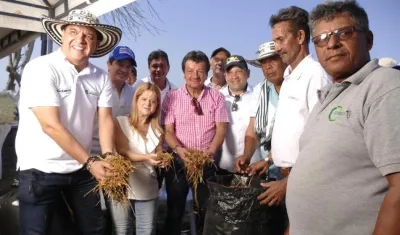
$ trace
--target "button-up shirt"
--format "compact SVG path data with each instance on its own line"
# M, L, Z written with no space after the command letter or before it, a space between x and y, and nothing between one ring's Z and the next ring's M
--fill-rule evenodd
M253 96L253 88L248 84L247 90L240 95L240 100L236 102L238 109L235 111L232 110L232 106L234 102L235 98L230 92L228 86L219 91L225 96L226 106L227 107L230 120L230 124L228 125L227 132L222 149L222 153L221 158L219 162L220 167L229 171L234 172L234 162L235 158L243 154L244 150L244 144L245 134L250 120L252 108ZM258 148L254 153L253 158L260 159L260 153Z
M303 59L292 72L289 65L284 72L284 81L281 88L279 96L279 104L276 113L274 128L272 135L272 157L275 165L279 167L292 167L296 162L299 152L299 139L304 129L304 127L314 106L318 100L318 96L317 91L332 81L320 64L309 55Z
M198 149L204 151L208 151L212 141L216 133L216 123L224 122L228 123L229 119L224 97L220 92L208 87L204 86L203 90L197 99L204 115L196 115L195 108L192 104L192 97L184 85L184 87L168 92L162 106L162 121L163 125L174 124L176 138L183 147Z

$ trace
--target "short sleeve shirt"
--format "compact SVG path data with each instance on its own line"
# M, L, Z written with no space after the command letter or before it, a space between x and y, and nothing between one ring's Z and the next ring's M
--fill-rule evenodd
M314 106L318 100L317 91L332 81L320 64L309 55L303 59L292 72L290 66L287 67L284 74L284 81L281 87L279 98L279 104L276 113L273 133L272 134L272 157L275 165L279 167L292 167L295 163L298 156L299 146L299 139L308 120L310 114Z
M20 116L18 133L16 139L16 151L18 158L18 167L22 170L34 168L47 173L67 173L76 171L82 167L80 163L63 151L57 143L46 134L44 133L38 120L31 110L32 107L49 106L55 106L59 107L60 116L61 122L83 147L89 152L91 148L94 119L96 111L98 107L112 107L112 86L110 81L106 72L99 68L89 63L89 65L81 71L77 72L74 66L67 61L60 49L50 54L39 57L29 62L22 73L19 107Z
M192 99L185 86L168 92L162 106L162 125L174 124L175 134L180 144L185 147L208 151L212 141L216 133L216 123L224 122L229 123L229 118L225 103L225 98L220 92L206 86L204 88L201 94L197 99L202 109L203 115L197 115L191 101Z
M300 140L300 152L296 163L290 174L287 189L287 205L290 223L290 233L296 235L306 235L367 234L372 234L382 202L388 190L388 182L385 176L392 173L400 172L400 127L398 118L400 114L400 71L389 68L379 67L377 59L368 63L357 72L341 83L336 83L325 88L319 95L319 99L309 119L308 123Z

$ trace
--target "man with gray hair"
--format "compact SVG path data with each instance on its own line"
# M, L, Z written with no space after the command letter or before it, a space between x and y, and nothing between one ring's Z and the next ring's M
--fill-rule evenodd
M371 60L369 52L373 45L373 33L369 30L368 16L364 9L360 7L356 1L336 1L318 5L311 13L310 22L312 30L312 38L318 58L323 68L332 76L334 84L328 86L319 92L319 99L301 136L299 157L289 177L287 189L287 206L289 217L291 235L320 235L353 234L400 235L400 126L398 122L400 93L400 72L395 69L380 67L377 59Z

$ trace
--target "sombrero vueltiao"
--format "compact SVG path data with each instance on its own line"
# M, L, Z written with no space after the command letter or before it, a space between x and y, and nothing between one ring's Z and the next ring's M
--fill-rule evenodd
M72 10L69 14L65 20L58 20L54 19L44 16L41 20L43 27L46 32L57 44L61 46L62 42L62 26L67 25L75 25L88 26L92 27L99 32L102 36L102 40L101 40L97 49L90 57L96 58L97 57L101 57L111 52L113 49L119 42L121 40L122 32L119 28L113 26L101 24L95 15L85 10Z
M275 43L272 41L268 41L270 42L266 42L259 46L259 50L257 51L258 57L257 59L251 60L246 60L247 63L256 67L261 67L261 63L260 62L261 60L274 55L278 53L276 52L275 47Z

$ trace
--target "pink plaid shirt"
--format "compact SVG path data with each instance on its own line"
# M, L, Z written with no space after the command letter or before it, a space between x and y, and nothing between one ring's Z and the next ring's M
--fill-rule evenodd
M162 121L163 125L174 124L175 130L175 134L178 140L183 147L208 151L212 141L216 133L216 123L221 122L229 122L228 110L226 109L224 96L218 91L214 89L205 86L201 94L197 99L203 112L203 115L197 115L195 112L195 107L191 104L192 98L185 87L169 91L166 96L162 106Z

